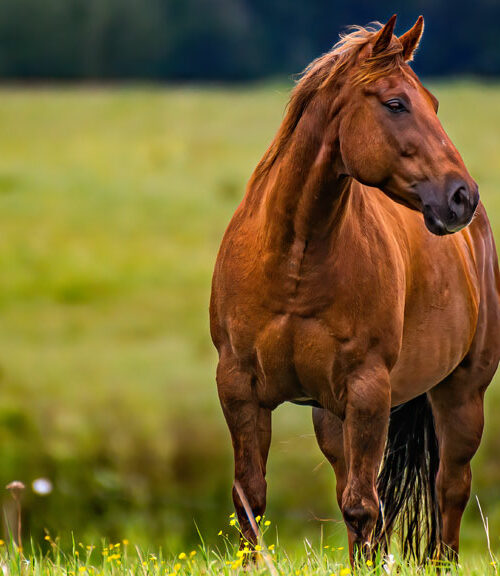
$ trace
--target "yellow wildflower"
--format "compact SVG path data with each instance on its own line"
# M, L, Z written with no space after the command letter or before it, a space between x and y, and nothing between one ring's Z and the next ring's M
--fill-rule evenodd
M107 562L111 562L115 560L119 560L120 558L120 554L113 554L109 556L108 555Z
M191 551L189 556L192 558L195 556L196 556L197 552L196 550L193 550Z
M260 551L262 550L262 546L258 545L256 545L255 548L256 551Z
M218 536L221 536L223 533L221 529L218 533Z
M257 523L261 521L261 517L259 514L256 518L255 516L255 520Z
M231 526L235 526L236 524L236 520L232 519L231 521L230 519L230 524Z
M183 552L179 554L178 558L181 560L186 559L187 556L185 556L187 555Z
M372 567L373 563L371 560L367 560L366 563L366 565L370 567L371 565Z
M275 546L276 545L272 544L267 548L271 551L273 551L275 547Z
M340 576L347 576L351 574L351 572L350 568L347 567L340 570Z
M265 526L270 526L271 522L272 521L266 520L264 523Z
M234 518L235 517L235 513L234 512L228 517L230 518Z
M181 569L181 565L180 563L176 563L174 566L174 571L177 572Z

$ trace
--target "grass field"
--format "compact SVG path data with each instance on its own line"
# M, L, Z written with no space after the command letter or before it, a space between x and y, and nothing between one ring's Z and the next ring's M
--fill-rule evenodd
M75 543L71 551L63 552L56 541L51 540L49 553L24 556L13 546L6 547L0 555L0 564L5 574L16 576L120 576L125 575L158 576L185 576L189 575L226 576L237 574L279 574L285 576L348 576L353 573L363 576L398 574L402 576L438 576L444 573L450 575L466 574L470 576L482 576L496 573L496 562L484 559L464 563L457 566L443 562L419 568L412 564L402 562L394 555L382 559L359 564L354 572L349 565L341 549L315 548L306 543L301 556L291 557L284 551L275 547L271 551L248 553L236 550L231 544L210 549L202 545L168 558L157 550L153 553L131 546L128 541L97 546L86 546L82 543Z
M168 559L198 542L194 520L210 547L218 545L218 532L231 512L230 489L232 466L230 442L218 405L214 381L215 355L208 334L209 285L215 256L224 228L243 194L245 183L280 123L289 90L286 86L266 85L241 89L167 89L155 87L29 90L12 88L0 90L0 357L0 482L48 477L55 484L53 493L43 499L27 489L24 504L24 530L45 548L44 529L60 536L67 550L73 530L77 538L96 544L103 536L117 542L126 539L142 546L163 546ZM316 446L308 409L287 405L276 412L269 468L269 516L279 525L280 544L301 560L305 537L316 551L322 546L345 547L344 530L334 499L334 478ZM500 86L459 82L431 86L441 102L440 117L480 187L496 236L500 240ZM493 549L500 547L500 420L495 416L500 407L500 389L495 381L487 395L486 437L474 464L474 489L490 519ZM463 532L464 551L479 554L478 565L488 564L485 539L476 505L471 500Z
M208 547L201 539L199 545L176 554L165 555L161 549L148 550L134 545L127 540L115 543L103 541L98 545L87 545L73 540L71 550L62 549L58 538L53 539L49 534L44 537L48 548L44 554L40 549L27 555L12 542L0 545L0 566L5 576L137 576L185 576L189 575L228 576L235 574L264 574L288 576L348 576L353 573L362 576L368 576L398 574L402 576L439 576L444 573L450 576L454 575L481 576L498 573L496 557L492 554L483 557L467 558L458 565L443 561L428 562L424 567L400 559L397 553L358 562L354 570L349 564L344 547L332 547L321 542L315 548L308 540L304 541L302 550L290 555L278 544L265 544L265 534L255 551L248 548L238 549L231 537L221 531L218 545Z

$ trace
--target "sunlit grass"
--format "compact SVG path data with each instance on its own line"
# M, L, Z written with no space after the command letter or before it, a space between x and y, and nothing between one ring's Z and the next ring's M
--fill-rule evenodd
M0 545L0 566L5 576L24 576L28 575L53 576L116 576L121 575L164 576L262 574L293 576L323 575L328 576L347 576L354 573L360 576L398 574L404 576L422 575L431 576L462 574L473 576L497 573L496 563L479 557L457 565L442 561L429 562L423 567L403 560L394 554L369 560L360 560L355 570L351 568L346 551L342 548L337 549L326 546L314 547L306 539L301 553L289 554L279 545L266 548L264 560L262 551L257 550L241 549L226 538L217 546L207 547L202 540L196 547L172 553L166 553L160 549L153 550L136 546L127 540L113 543L103 541L96 545L74 542L71 551L65 551L59 545L58 540L47 535L44 550L31 543L32 552L21 551L13 543Z

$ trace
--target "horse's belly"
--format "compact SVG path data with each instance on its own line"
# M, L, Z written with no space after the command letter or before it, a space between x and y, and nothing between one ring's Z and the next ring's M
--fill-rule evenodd
M341 400L342 378L335 368L336 362L344 350L326 324L316 319L302 319L285 314L278 316L269 323L256 342L256 354L258 366L258 396L266 403L270 404L311 398L325 406L332 408ZM467 322L462 314L448 316L441 313L434 318L430 317L416 326L406 326L400 355L390 374L391 382L392 404L398 405L430 390L452 372L467 353L475 328L474 318Z
M407 401L431 389L438 384L454 370L468 352L475 328L475 322L462 314L438 317L434 322L430 320L414 327L406 327L399 358L391 372L392 405L397 405Z

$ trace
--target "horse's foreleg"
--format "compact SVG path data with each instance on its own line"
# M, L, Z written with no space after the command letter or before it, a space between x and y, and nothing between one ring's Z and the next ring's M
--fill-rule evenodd
M347 401L344 425L344 450L348 464L347 484L342 497L342 511L348 530L350 558L353 563L358 549L369 555L372 534L379 512L379 503L376 488L376 482L386 441L390 412L390 385L388 370L382 366L373 366L359 370L348 379L347 386Z
M235 368L233 363L220 361L217 372L217 378L219 397L231 435L234 453L235 472L233 490L233 499L243 538L253 544L258 542L245 508L245 504L240 496L240 490L246 499L254 517L263 516L266 505L266 482L265 478L267 458L271 439L271 410L260 407L253 393L251 376Z
M480 444L484 422L483 409L483 401L484 389L478 388L471 382L466 385L453 375L429 393L434 417L439 446L440 462L436 482L437 493L442 520L442 540L447 549L442 552L451 559L456 560L459 552L459 538L461 519L470 496L471 478L471 469L470 462Z
M342 499L347 480L347 469L344 455L343 434L343 425L341 420L331 412L327 410L319 408L313 408L313 423L319 447L334 469L336 478L336 491L337 501L340 509L342 509Z

